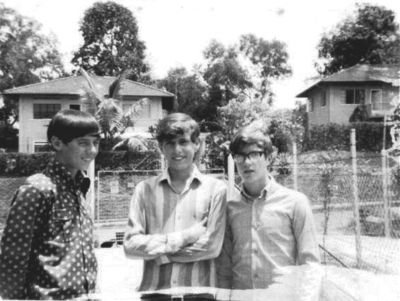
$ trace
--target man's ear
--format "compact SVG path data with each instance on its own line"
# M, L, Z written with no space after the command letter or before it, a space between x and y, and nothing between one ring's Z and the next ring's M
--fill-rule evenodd
M61 149L63 143L58 137L54 136L52 136L50 140L50 142L53 148L57 151Z

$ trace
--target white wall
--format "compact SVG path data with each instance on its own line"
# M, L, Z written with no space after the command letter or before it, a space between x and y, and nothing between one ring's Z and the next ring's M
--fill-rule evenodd
M79 100L63 99L34 99L21 95L19 103L19 122L20 126L19 133L19 152L32 153L34 152L34 144L37 142L47 142L47 127L51 119L33 119L33 104L36 103L61 103L61 109L68 109L70 104L81 104ZM135 127L138 131L147 132L149 127L156 124L164 115L162 109L161 98L157 97L158 98L150 98L150 105L144 108L136 120ZM133 104L135 101L124 101L124 104Z

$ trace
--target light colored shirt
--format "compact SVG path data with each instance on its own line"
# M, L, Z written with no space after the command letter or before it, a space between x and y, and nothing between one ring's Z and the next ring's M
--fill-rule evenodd
M226 208L226 185L223 181L207 175L202 174L195 168L185 187L181 193L175 192L171 185L171 180L166 170L159 176L153 177L138 184L131 201L128 225L128 229L124 238L124 249L127 256L133 258L144 258L142 281L138 290L143 291L156 290L187 286L216 286L215 258L219 255L222 245L226 222L225 218ZM188 244L183 237L182 232L201 221L207 218L205 233L194 243Z
M271 177L266 186L259 197L254 199L247 195L243 189L236 199L228 202L227 207L227 225L223 248L220 256L217 261L218 265L218 286L223 288L244 289L259 289L266 288L273 282L276 269L287 266L298 265L315 262L319 263L319 252L312 212L308 200L304 194L284 187L279 184Z
M13 198L1 244L0 261L0 296L5 299L70 299L83 295L94 292L97 273L97 262L95 257L92 236L92 219L84 205L85 195L90 185L90 180L79 171L74 179L65 166L56 160L52 160L47 166L43 173L34 175L28 178L25 184L20 187Z

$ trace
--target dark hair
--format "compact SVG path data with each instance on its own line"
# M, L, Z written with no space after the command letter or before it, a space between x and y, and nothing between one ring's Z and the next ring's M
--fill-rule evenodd
M255 144L259 147L263 149L265 156L269 156L273 151L273 146L271 141L268 135L263 133L262 129L249 125L242 128L237 132L232 141L230 145L230 151L234 154L239 153L241 149L248 145Z
M50 143L53 136L57 137L65 144L71 141L76 138L85 136L91 134L98 136L100 136L100 130L99 125L95 118L90 113L83 112L76 110L61 110L53 117L49 124L47 131L47 138Z
M183 113L172 113L160 120L157 126L156 133L156 138L159 143L166 141L170 141L181 135L186 133L190 133L190 137L192 142L196 142L199 137L200 133L200 129L198 123L188 115Z

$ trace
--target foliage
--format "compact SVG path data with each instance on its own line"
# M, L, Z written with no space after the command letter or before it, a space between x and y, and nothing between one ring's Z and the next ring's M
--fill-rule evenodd
M266 129L268 126L268 113L270 106L265 102L261 99L238 99L232 100L225 106L218 108L218 121L225 136L226 140L231 140L236 132L242 127L250 124L254 122L258 122L259 126Z
M101 151L97 156L95 162L95 170L122 170L139 168L145 164L147 169L159 169L159 153L157 150L147 151L148 152L135 153L128 151L115 151L111 152L107 151ZM0 153L0 176L14 177L29 176L35 173L43 171L48 163L54 156L54 152L43 152L39 153Z
M106 2L97 2L85 12L80 28L84 39L84 43L74 55L72 63L77 66L82 67L86 70L93 72L97 75L102 76L106 75L111 76L115 76L119 74L124 70L131 69L132 71L128 78L136 81L146 79L149 68L145 61L145 43L138 38L138 27L136 19L130 10L123 6L111 1Z
M183 67L179 67L170 70L165 78L158 81L157 85L176 95L176 110L188 114L198 121L202 120L207 118L206 105L208 93L206 84L202 80L200 74L189 74L187 70Z
M317 68L320 74L327 75L334 73L344 68L350 67L358 63L382 64L386 63L389 64L400 63L400 42L399 27L395 20L395 12L382 6L366 4L358 4L355 12L338 24L336 29L323 35L318 46L318 56L322 61Z
M47 36L42 33L41 28L41 24L34 20L21 15L17 11L6 7L0 2L0 92L6 89L52 79L60 76L64 74L61 58L56 46L57 42L54 36ZM5 129L0 136L0 141L17 139L13 126L18 119L18 111L17 100L7 96L4 100L4 106L0 108L0 123L5 124Z
M267 41L252 34L241 35L239 46L240 53L249 59L259 77L259 81L257 89L262 98L271 93L270 82L273 79L278 79L291 74L291 69L287 62L289 57L287 52L285 43L277 40Z
M94 80L82 67L79 71L86 78L89 87L80 100L86 104L87 111L93 114L99 122L103 140L100 145L103 150L115 149L124 146L133 151L145 151L148 149L146 139L138 135L133 131L135 118L139 115L142 109L149 101L146 97L135 102L127 111L123 111L121 100L119 98L119 91L125 81L128 74L130 74L130 70L126 70L120 74L118 78L109 86L109 95L105 97L97 90Z
M360 122L347 125L338 124L332 123L315 126L310 129L308 136L305 140L303 146L303 150L349 150L350 146L350 134L351 128L354 128L356 132L356 147L357 151L372 151L377 152L382 150L384 126L383 123L375 122ZM390 143L390 135L386 129L386 149Z
M288 56L285 44L279 41L275 41L270 42L250 34L241 36L239 42L231 46L226 47L220 42L213 40L203 53L206 62L201 71L204 80L208 86L208 97L206 109L207 120L216 122L218 114L218 108L225 106L232 100L237 100L241 103L244 99L265 101L267 104L271 104L273 99L273 93L270 85L272 80L291 74L291 70L287 63Z

